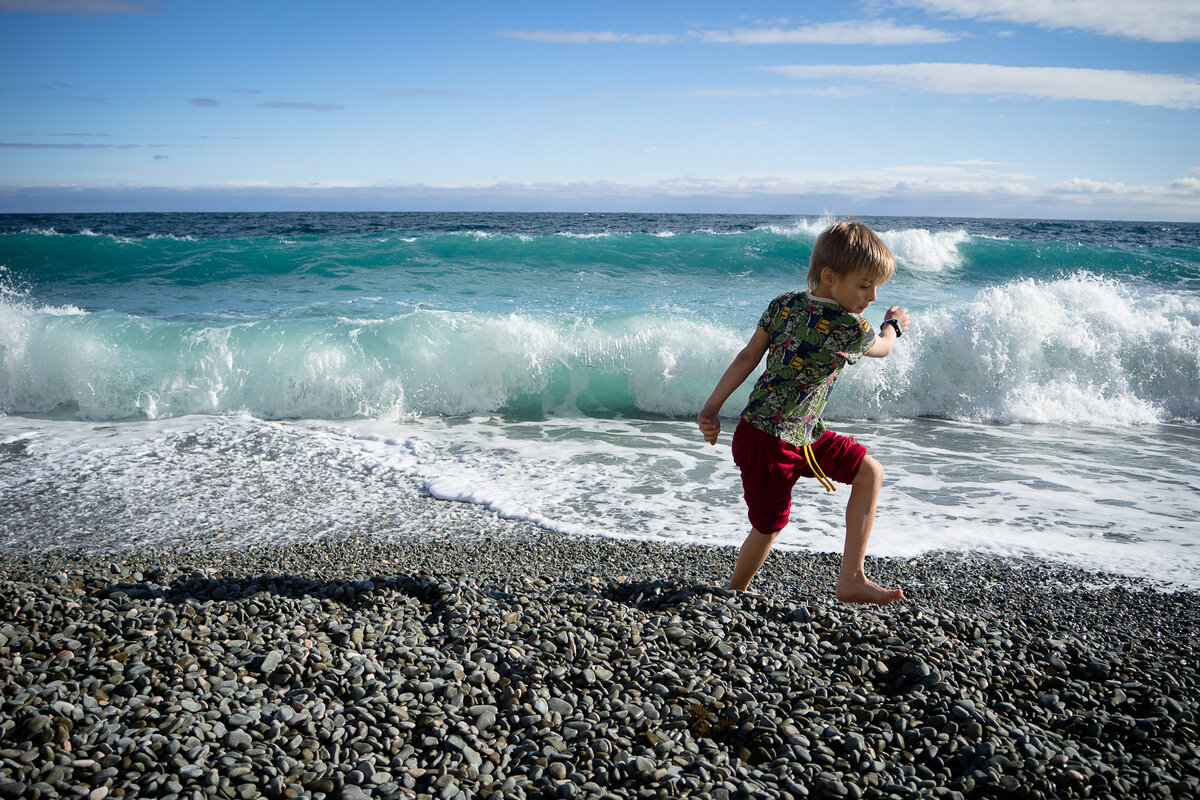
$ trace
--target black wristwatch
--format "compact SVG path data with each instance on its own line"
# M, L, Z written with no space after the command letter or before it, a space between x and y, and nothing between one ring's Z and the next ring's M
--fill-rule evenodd
M885 326L891 325L895 331L897 339L903 335L899 322L895 319L887 319L882 322L881 329Z

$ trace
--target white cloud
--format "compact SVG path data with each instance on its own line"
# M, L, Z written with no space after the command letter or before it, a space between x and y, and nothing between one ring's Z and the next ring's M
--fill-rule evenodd
M1153 184L1126 184L1121 182L1099 181L1087 178L1074 178L1046 188L1045 195L1052 200L1057 199L1080 209L1111 208L1126 208L1143 216L1147 210L1175 207L1184 211L1180 218L1194 220L1200 215L1200 179L1194 176L1175 179L1162 186Z
M259 104L262 108L294 110L302 110L323 112L344 110L345 106L341 104L331 103L291 102L272 101Z
M1050 29L1074 29L1112 36L1158 42L1183 42L1200 40L1200 4L1193 0L895 0L898 4L918 7L956 17L1027 24Z
M858 87L839 86L818 88L814 87L756 87L680 90L673 96L688 97L702 97L714 99L742 99L764 97L788 96L850 97L863 94L864 90Z
M856 45L895 45L932 44L956 41L961 37L955 34L918 25L898 26L891 20L876 21L849 21L835 22L790 29L771 27L740 29L729 31L699 31L693 35L705 42L747 45L782 45L809 44Z
M1184 109L1200 107L1200 80L1185 75L1077 68L1043 67L1017 67L987 64L959 63L914 63L908 64L854 65L805 65L764 67L764 69L798 80L846 79L903 86L918 90L949 94L1016 95L1064 100L1090 100L1123 102L1141 105Z
M842 21L792 28L778 26L716 30L693 31L689 35L625 33L609 31L564 31L558 30L502 31L501 36L531 41L566 44L599 44L624 43L662 45L694 41L709 43L745 45L788 45L811 44L844 45L901 45L945 43L960 40L960 35L916 25L900 26L890 20L874 21Z
M304 185L281 185L255 181L213 186L0 186L0 212L125 210L152 206L161 210L200 210L218 207L236 210L449 210L676 211L727 213L817 213L827 209L836 214L926 216L991 216L1100 219L1195 220L1200 216L1200 169L1165 184L1133 185L1080 177L1048 186L1034 175L943 163L905 165L849 172L726 176L682 176L640 181L600 180L483 183L467 185L362 185L352 181L328 181Z
M388 92L386 96L390 98L439 98L462 97L469 96L473 93L463 91L451 90L427 89L406 89Z
M499 34L505 37L539 42L573 44L598 44L621 43L646 44L671 44L679 42L681 37L671 34L636 34L605 31L503 31Z

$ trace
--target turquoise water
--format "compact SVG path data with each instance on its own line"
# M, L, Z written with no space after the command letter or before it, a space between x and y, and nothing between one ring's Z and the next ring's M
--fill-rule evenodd
M731 542L745 534L739 492L726 450L700 446L690 420L772 296L801 285L814 238L829 220L809 217L539 214L0 215L0 444L36 460L44 482L89 482L68 464L91 452L137 491L135 460L153 458L184 474L204 471L159 451L170 436L195 437L221 452L221 432L286 437L288 453L328 447L439 496L471 502L571 533ZM910 308L914 325L892 357L846 371L826 415L888 459L891 506L882 507L871 552L901 554L945 546L1039 553L1093 565L1199 583L1200 485L1193 464L1200 413L1200 224L867 218L898 256L898 271L867 316L876 325L893 302ZM841 499L797 493L807 509L784 538L794 546L839 550ZM59 546L11 523L0 523L11 547ZM184 529L197 514L184 505L175 513ZM741 408L742 392L725 409L732 419ZM117 516L128 529L146 516ZM311 481L329 479L309 463Z

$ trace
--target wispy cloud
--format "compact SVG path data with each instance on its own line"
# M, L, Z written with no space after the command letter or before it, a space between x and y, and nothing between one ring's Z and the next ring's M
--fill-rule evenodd
M832 87L748 87L681 90L671 95L681 97L698 97L716 99L729 100L784 96L848 97L864 94L866 90L861 87L849 86L836 86Z
M917 7L954 17L1026 24L1049 29L1073 29L1110 36L1158 42L1177 42L1200 41L1200 4L1193 0L894 0L897 4Z
M345 106L341 104L302 102L290 102L272 101L259 104L259 106L265 108L315 111L322 112L344 110Z
M500 36L531 41L565 44L602 44L625 43L649 45L669 45L692 42L743 45L788 45L811 44L846 45L898 45L942 43L959 40L960 35L916 25L900 26L891 20L873 21L843 21L791 28L778 25L726 30L702 30L681 34L659 34L604 31L568 31L558 30L502 31Z
M1200 108L1200 79L1184 75L1076 68L1042 67L1021 67L967 63L913 63L908 64L854 65L812 65L770 66L763 69L797 80L843 79L900 86L935 93L980 95L1014 95L1062 100L1110 101L1180 109Z
M608 31L587 31L536 30L532 31L502 31L498 34L503 37L539 42L571 44L601 44L624 43L662 45L679 43L681 37L674 34L647 34L623 33Z
M107 138L113 138L113 134L103 133L71 132L67 132L65 133L46 134L51 136L66 137Z
M405 89L388 92L386 96L390 98L420 98L453 97L468 96L474 94L468 92L449 90L421 89Z
M189 101L192 105L200 107L216 107L220 104L218 100L210 98L191 98Z
M981 167L1000 166L1007 166L1006 162L991 161L982 159L967 159L946 162L953 166Z
M727 31L701 31L692 35L705 42L745 45L787 45L810 44L849 45L896 45L933 44L957 41L961 36L948 32L916 25L898 26L891 20L874 21L842 21L794 28L774 27L744 28Z
M160 2L140 2L136 0L0 0L0 13L23 13L86 17L134 14L152 14L160 12Z
M120 149L124 150L146 148L188 147L188 145L159 144L137 144L81 143L77 142L67 143L34 143L12 142L0 142L0 149L17 150L89 150ZM82 136L91 134L67 134Z
M891 0L898 5L916 7L955 18L1024 24L1049 29L1071 29L1111 36L1157 42L1179 42L1200 41L1200 4L1192 0L1003 0ZM614 44L673 45L691 41L743 45L787 45L810 44L885 46L946 43L961 40L961 34L920 25L898 25L892 20L849 20L789 28L779 24L727 30L697 30L686 34L564 30L509 30L498 33L503 37L558 44ZM1013 35L1010 30L999 35Z

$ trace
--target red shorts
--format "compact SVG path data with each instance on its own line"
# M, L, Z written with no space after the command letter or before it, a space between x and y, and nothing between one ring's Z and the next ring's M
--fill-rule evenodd
M750 522L754 528L763 533L774 533L785 527L789 519L792 489L800 477L816 477L807 464L803 450L760 430L744 420L740 420L733 437L732 448L734 460L740 469ZM850 437L828 430L810 446L816 462L830 479L845 484L851 484L868 450Z

